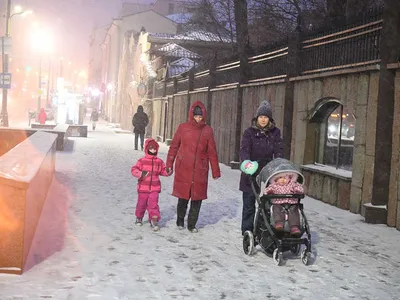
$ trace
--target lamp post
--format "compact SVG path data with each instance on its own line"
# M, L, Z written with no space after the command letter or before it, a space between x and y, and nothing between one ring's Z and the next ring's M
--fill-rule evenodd
M41 83L42 78L41 74L42 68L42 55L40 55L39 60L39 66L38 83L39 83L38 88L39 86L38 95L38 102L37 113L39 113L41 108L41 97L42 89L41 91L42 81Z
M7 40L10 36L10 30L11 20L13 16L18 15L30 14L33 11L20 11L15 13L11 15L11 0L7 0L6 15L6 36ZM8 89L4 87L3 87L2 108L1 112L2 118L1 118L3 126L8 127L9 125L7 108L8 94ZM2 82L3 86L4 86L4 76L7 72L8 74L9 60L9 54L5 52L4 40L5 40L3 36L2 38L2 68L3 78Z
M2 125L6 127L10 126L9 125L8 118L7 105L8 89L3 87L2 108ZM5 53L4 48L4 37L2 37L2 61L3 69L2 71L3 75L2 84L4 84L4 76L8 71L8 66L9 60L8 53ZM9 30L10 32L9 25L11 17L10 15L11 9L11 0L7 0L6 17L6 37L10 37Z
M53 49L52 40L52 36L50 32L44 28L38 28L36 32L31 36L33 45L38 52L39 56L39 62L38 85L38 93L37 110L39 114L41 107L41 100L43 92L42 89L42 61L44 55L49 55L49 73L51 66L51 61L50 52L51 54ZM48 82L50 79L50 74L48 74L49 77Z

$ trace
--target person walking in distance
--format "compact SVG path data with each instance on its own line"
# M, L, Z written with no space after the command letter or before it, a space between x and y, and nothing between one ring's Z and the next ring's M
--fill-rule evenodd
M99 115L98 111L96 110L98 109L93 109L90 119L91 122L92 120L92 129L94 130L96 129L96 125L98 121Z
M142 105L139 105L137 111L134 115L132 119L133 131L135 135L135 150L138 150L138 140L140 136L140 138L141 148L143 152L145 129L149 122L148 117L148 115L144 112L143 107Z
M202 201L207 198L207 193L209 169L211 163L212 175L213 179L218 179L221 175L218 160L217 151L212 128L206 124L207 116L204 104L199 101L195 101L189 109L188 121L179 125L174 135L168 152L166 165L167 167L167 172L171 172L175 161L173 190L172 194L178 198L177 213L177 223L178 228L183 229L188 203L191 200L187 224L188 231L197 232L196 224L198 219Z
M43 125L44 124L46 123L47 117L47 113L46 113L44 108L42 108L41 107L40 112L38 116L39 123Z

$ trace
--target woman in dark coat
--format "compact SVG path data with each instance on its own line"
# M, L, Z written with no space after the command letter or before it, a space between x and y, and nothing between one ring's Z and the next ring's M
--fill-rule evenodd
M215 180L221 176L219 166L218 159L214 137L211 127L206 124L206 110L202 102L196 101L191 106L189 112L188 121L179 125L173 137L168 153L166 165L168 171L170 171L175 161L173 192L172 195L178 197L177 216L177 225L180 229L184 228L184 219L186 215L187 207L190 198L191 200L187 227L190 232L197 232L196 226L202 201L207 198L207 194L209 167L211 164L212 176Z
M280 130L275 125L272 115L272 110L268 101L263 101L257 110L255 118L252 121L252 126L245 130L242 138L240 152L240 159L242 163L245 160L257 161L259 163L259 167L257 171L252 177L256 177L263 167L272 160L279 157L283 158L284 154L283 139L282 141ZM240 189L243 193L243 200L242 223L241 227L242 235L248 230L253 231L253 224L255 212L255 196L251 188L250 178L242 172L240 182Z

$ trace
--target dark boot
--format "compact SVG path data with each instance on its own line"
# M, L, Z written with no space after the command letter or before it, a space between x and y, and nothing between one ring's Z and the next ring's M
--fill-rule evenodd
M202 200L197 200L193 201L192 199L190 206L190 208L188 218L188 230L192 232L197 232L196 225L196 224L198 220L200 210L202 202Z
M184 227L184 218L180 218L178 217L176 222L176 226L177 225L179 229L183 229Z
M184 219L186 215L187 207L189 201L188 200L179 198L178 200L177 211L177 221L176 223L179 229L183 229L184 227Z

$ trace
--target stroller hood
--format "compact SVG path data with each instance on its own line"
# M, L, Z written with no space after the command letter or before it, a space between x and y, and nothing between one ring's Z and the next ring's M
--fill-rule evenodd
M299 176L297 180L300 184L304 184L304 178L300 171L295 164L290 161L286 159L280 158L276 158L270 162L263 168L259 174L256 179L258 186L265 188L272 177L278 174L283 173L295 173Z

